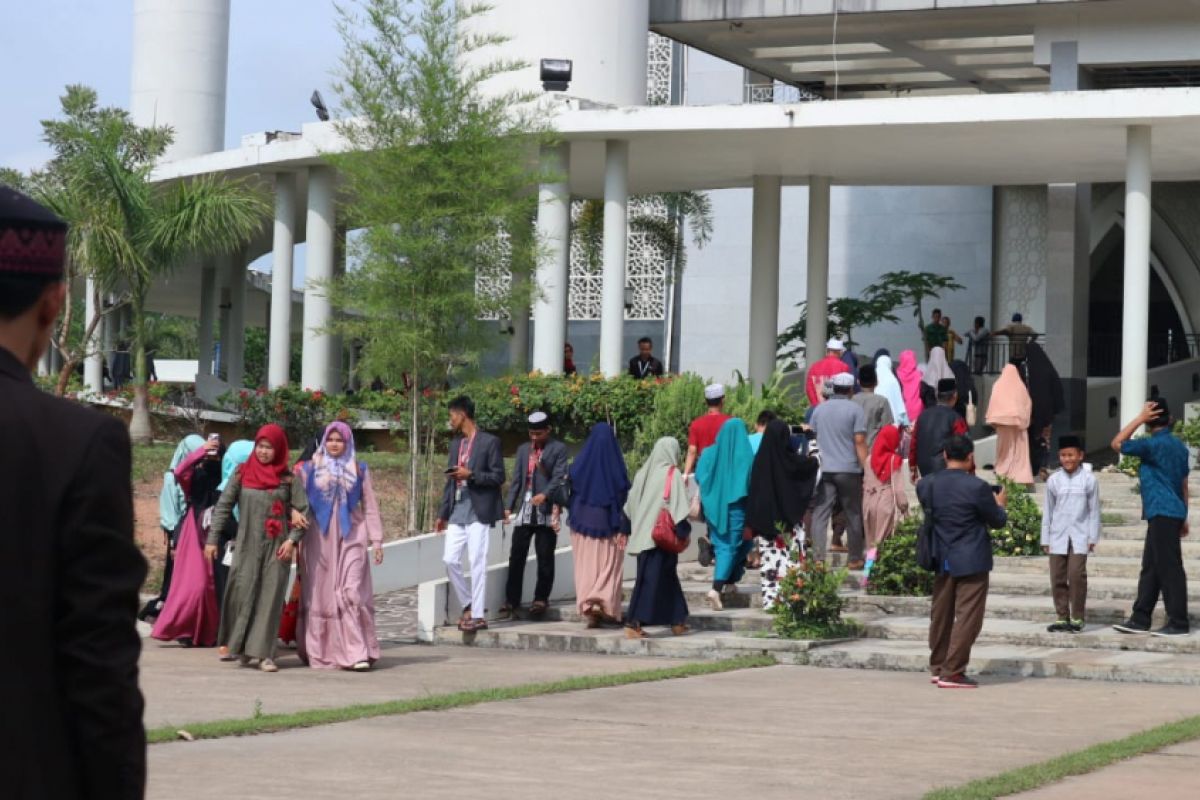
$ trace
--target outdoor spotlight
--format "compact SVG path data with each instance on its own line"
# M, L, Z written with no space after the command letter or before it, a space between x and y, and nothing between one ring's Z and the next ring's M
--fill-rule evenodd
M623 299L624 307L626 312L631 312L634 306L634 290L630 287L626 286L623 291Z
M540 59L540 78L545 91L566 91L572 78L572 61L567 59Z
M310 98L310 102L315 109L318 119L323 122L329 120L330 116L327 108L323 101L321 94L318 90L314 90Z

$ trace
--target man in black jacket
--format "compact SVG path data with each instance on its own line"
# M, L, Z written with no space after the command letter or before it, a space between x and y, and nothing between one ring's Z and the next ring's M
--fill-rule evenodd
M945 468L943 453L945 443L951 436L968 434L968 429L965 420L954 410L958 400L956 379L951 378L939 380L937 388L937 404L924 410L914 425L909 460L911 480L916 483L919 478L927 477Z
M5 444L0 450L0 590L6 599L0 625L0 795L13 800L96 798L131 800L143 797L145 781L145 739L137 665L141 647L134 616L147 567L133 540L130 444L121 421L39 391L29 374L47 348L50 331L67 297L62 277L67 225L30 199L10 189L0 187L0 436Z
M965 435L955 435L946 441L944 449L946 468L921 480L917 485L917 494L925 513L933 518L933 551L939 560L933 591L929 637L932 681L942 688L976 688L977 683L965 675L971 649L982 627L990 572L993 566L992 549L989 528L998 529L1007 523L1006 507L1007 497L1003 489L996 495L988 484L970 474L974 467L973 443Z
M515 521L506 586L506 603L501 615L514 619L521 604L525 568L531 538L534 542L537 561L537 579L530 614L537 618L545 613L554 581L556 548L560 509L548 501L549 489L566 480L568 457L565 445L551 436L549 417L539 410L528 417L529 442L521 445L517 452L505 510L505 523Z
M488 541L491 528L502 516L501 488L505 475L499 438L479 429L474 421L475 407L471 398L459 396L449 402L450 424L456 435L450 444L446 483L437 521L437 531L447 533L443 558L451 584L463 609L458 628L465 632L486 629L486 589ZM469 591L462 569L462 557L465 549L470 560L471 584Z

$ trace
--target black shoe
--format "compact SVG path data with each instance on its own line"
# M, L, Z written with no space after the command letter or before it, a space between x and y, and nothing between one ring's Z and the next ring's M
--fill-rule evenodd
M937 684L939 688L958 689L974 689L978 688L978 682L975 680L961 673L956 675L938 678Z
M1052 633L1067 632L1072 632L1072 626L1070 622L1066 620L1059 620L1048 626L1047 631Z
M1190 635L1190 629L1176 626L1169 624L1151 632L1152 635L1162 637L1180 637Z
M1114 629L1119 632L1129 634L1136 634L1149 633L1150 629L1148 625L1142 625L1135 623L1131 618L1125 622L1113 625Z
M706 567L711 566L714 560L713 549L709 540L701 536L698 540L698 548L699 550L698 561L701 566Z

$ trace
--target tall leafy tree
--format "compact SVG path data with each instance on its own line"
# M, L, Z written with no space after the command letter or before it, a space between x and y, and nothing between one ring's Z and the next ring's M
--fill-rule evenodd
M359 370L409 392L409 528L416 531L429 509L420 507L422 443L428 459L439 420L432 419L434 404L423 398L442 389L452 376L473 365L492 344L484 317L504 315L522 299L514 293L532 291L528 279L538 242L526 230L536 211L536 186L548 177L538 168L538 146L546 141L546 125L532 94L484 92L483 83L525 65L488 57L488 49L504 41L476 24L489 7L463 0L361 0L338 10L344 47L337 89L347 120L338 127L351 146L346 154L329 157L341 175L347 226L364 230L349 243L353 269L332 288L333 303L343 312L333 326L347 337L364 343ZM485 296L475 291L477 276L512 268L514 290Z
M152 438L146 386L146 298L153 282L191 258L236 251L261 229L272 209L264 196L245 183L208 176L167 184L150 182L152 166L173 139L169 127L138 127L123 109L99 108L94 90L71 85L63 99L63 119L43 123L46 138L57 154L47 169L48 182L41 196L72 225L71 257L106 290L122 289L132 310L132 331L134 403L130 432L134 443L148 443Z

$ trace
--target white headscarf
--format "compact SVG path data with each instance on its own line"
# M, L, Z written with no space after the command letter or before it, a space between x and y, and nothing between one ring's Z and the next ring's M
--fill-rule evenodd
M902 427L908 426L910 422L904 400L902 388L893 371L891 358L886 355L880 355L875 362L877 378L876 394L880 395L888 400L896 424Z
M945 352L942 347L935 347L931 350L929 358L924 370L923 382L928 385L936 391L940 380L947 379L954 379L955 376L947 361Z

